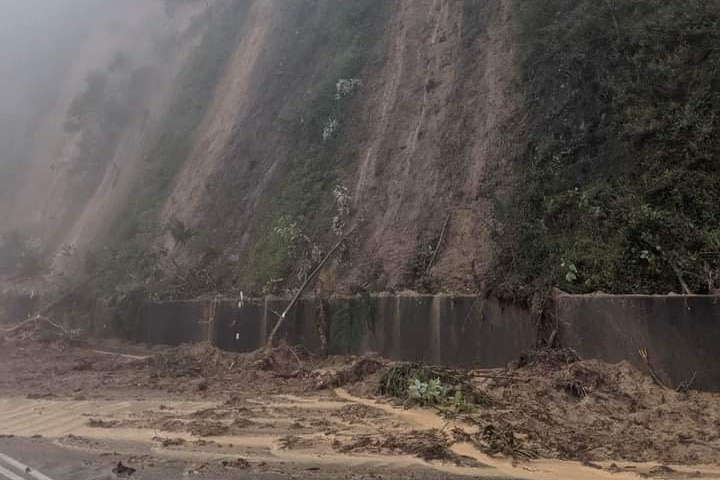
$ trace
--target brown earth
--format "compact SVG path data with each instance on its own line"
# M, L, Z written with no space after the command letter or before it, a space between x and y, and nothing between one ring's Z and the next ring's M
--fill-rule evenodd
M478 433L471 439L485 449L511 452L517 449L532 457L573 459L587 462L613 460L644 462L654 461L678 464L717 464L720 460L720 395L694 391L679 392L659 386L651 378L626 362L610 365L594 360L569 359L563 355L558 362L552 355L516 368L486 375L478 371L474 384L492 401L492 406L468 417L478 424Z
M516 116L518 100L511 87L516 76L515 45L509 1L400 0L373 4L381 33L373 39L371 58L361 75L362 84L344 121L353 127L338 151L337 181L347 187L352 200L350 223L355 226L341 265L333 265L323 275L322 288L337 293L362 287L378 291L429 288L460 292L482 289L492 258L493 195L503 191L518 125L510 125ZM150 147L157 142L158 123L174 98L173 81L203 29L191 29L190 14L202 15L204 1L183 17L166 20L162 1L132 2L116 20L121 39L106 35L96 48L76 52L83 57L69 72L52 110L35 128L29 128L35 148L17 185L19 195L2 203L10 210L1 230L17 228L39 238L50 254L57 254L63 245L74 245L78 252L103 241L125 205L139 191ZM283 187L298 153L291 132L303 123L310 100L339 59L330 36L340 10L333 1L248 0L247 18L207 105L200 105L203 120L192 134L192 148L171 184L156 226L174 216L196 232L212 233L213 247L235 262L253 246L259 227ZM95 161L107 164L95 174L86 192L72 186L78 175L72 174L83 133L71 134L62 129L70 103L82 91L88 71L105 69L114 51L145 51L153 47L149 37L161 27L182 40L163 63L144 53L155 72L145 96L133 97L140 106ZM441 250L430 269L424 257L436 244L447 221L447 230ZM163 246L175 251L174 241L167 236ZM193 252L174 251L180 262ZM94 27L93 36L107 27L104 23ZM67 264L62 258L54 265L62 270Z
M515 77L514 40L507 1L483 2L475 17L468 16L462 2L447 0L398 1L395 15L388 23L385 42L387 49L381 71L369 72L368 98L363 99L361 121L369 131L360 139L357 167L348 178L360 228L354 248L363 262L352 265L347 275L359 283L367 281L364 265L380 265L380 282L385 288L416 287L406 279L409 267L423 246L434 246L448 217L446 240L430 274L437 279L442 287L456 291L473 291L482 285L492 257L491 233L493 221L492 201L486 195L507 172L513 135L507 126L515 111L517 101L509 87ZM471 29L476 29L481 33L469 38Z
M381 58L368 64L348 120L354 127L337 155L343 158L338 171L339 181L350 190L353 233L341 264L324 271L321 288L338 293L364 285L379 290L417 288L411 270L421 252L435 246L445 221L449 218L445 241L429 274L441 289L472 292L482 286L492 260L493 200L488 192L498 191L507 177L515 130L507 127L516 113L517 98L510 88L515 77L514 41L508 1L483 2L479 12L467 13L462 3L448 0L404 0L389 6L378 48ZM334 13L327 2L316 2L293 13L269 1L252 6L253 26L231 60L198 139L193 156L178 181L165 211L200 231L213 232L218 244L237 257L252 245L257 228L282 183L294 158L287 122L302 122L301 103L333 59L333 51L317 38Z
M137 182L149 141L174 92L169 88L188 54L198 40L197 25L192 21L202 11L199 6L182 7L172 20L168 18L162 0L132 0L76 15L75 24L66 27L77 32L64 32L61 25L52 25L53 43L42 49L26 51L32 62L46 64L31 73L34 77L46 77L50 79L35 99L22 89L14 95L24 100L23 109L27 112L37 111L36 118L29 118L17 140L28 144L13 184L0 193L0 233L17 230L40 241L51 264L63 245L85 248L107 230ZM112 141L100 142L101 134L109 135L107 131L97 132L97 125L87 125L76 131L67 131L65 127L71 103L85 91L88 75L100 72L112 77L112 62L119 54L124 56L137 81L129 89L124 105L128 107L128 116ZM9 66L15 75L27 74L23 59ZM74 169L77 164L88 161L88 154L97 171L87 166L81 173ZM20 18L19 23L32 25L32 18ZM31 102L40 100L46 103L40 108ZM37 87L34 83L26 82L25 89ZM68 259L60 257L58 268ZM4 81L0 81L0 90L7 87ZM98 143L91 152L89 143ZM55 65L57 71L45 72ZM33 35L30 27L26 34Z
M717 478L720 461L720 398L715 394L671 391L655 384L651 379L627 364L612 365L574 359L571 354L528 355L506 370L454 372L452 378L467 379L483 401L448 415L449 408L417 409L377 395L380 378L392 364L374 357L317 359L285 346L276 349L271 362L263 361L262 355L225 353L206 345L152 348L69 337L50 324L40 323L5 332L0 341L0 434L55 437L74 445L82 439L85 448L101 450L114 441L144 442L163 454L213 451L238 456L253 463L279 461L302 465L319 455L328 462L373 462L438 469L450 473L487 473L488 468L529 478L558 478L551 474L576 469L577 478L635 478L635 472L658 478Z

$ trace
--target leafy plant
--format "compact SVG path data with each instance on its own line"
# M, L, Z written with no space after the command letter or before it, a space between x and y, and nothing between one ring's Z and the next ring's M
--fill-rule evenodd
M470 410L476 405L487 405L490 401L487 397L473 387L467 374L445 368L429 366L413 363L401 363L388 369L380 380L379 394L396 398L404 402L419 403L423 405L433 405L445 407L447 413L457 413Z
M408 397L422 404L429 405L442 404L446 402L447 398L447 387L443 386L439 379L432 379L426 382L422 381L416 378L410 380L408 388Z

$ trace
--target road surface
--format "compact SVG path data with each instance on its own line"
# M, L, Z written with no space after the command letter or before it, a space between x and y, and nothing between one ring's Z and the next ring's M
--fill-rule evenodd
M450 476L434 471L366 471L335 467L307 467L303 470L285 471L283 466L267 467L267 471L247 471L223 467L221 462L196 471L200 464L180 459L174 460L155 458L141 454L137 456L127 453L112 452L100 454L59 446L55 442L41 438L34 439L12 437L0 439L0 480L115 480L119 478L129 478L133 480L178 480L188 478L201 478L205 480L278 480L294 479L333 480L339 479L368 480L388 479L437 480L443 479L456 480L471 478L483 480L479 477L462 477ZM119 461L137 470L129 477L118 476L112 471ZM502 480L493 476L493 480Z

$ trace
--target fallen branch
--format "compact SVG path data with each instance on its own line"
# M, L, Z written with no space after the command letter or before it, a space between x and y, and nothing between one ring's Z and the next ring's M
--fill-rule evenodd
M113 352L104 351L100 350L96 350L91 350L91 352L102 355L110 356L114 356L131 360L145 360L149 358L149 356L141 356L125 354Z
M692 292L684 280L682 276L682 274L678 267L672 261L668 260L668 262L675 274L679 282L680 283L684 293L687 295L692 295Z
M648 368L651 377L656 384L662 388L669 389L670 387L663 382L657 373L651 362L649 358L649 354L646 348L639 348L638 352L641 358Z
M697 372L693 372L693 375L689 379L682 381L678 387L677 387L676 391L684 393L689 391L693 384L697 376Z
M283 347L290 351L290 352L294 357L298 363L299 365L299 371L302 372L304 371L304 367L302 362L296 352L295 349L286 344L281 347Z
M471 372L467 374L471 377L475 378L498 379L523 380L523 379L517 376L509 375L498 373Z
M269 355L276 336L279 330L284 323L288 313L289 313L309 284L341 246L345 240L344 236L330 251L323 259L314 270L310 273L301 286L296 292L291 301L279 317L279 319L268 337L265 347L265 354Z
M550 336L547 341L547 344L546 344L548 348L553 348L553 347L558 331L557 329L553 329L553 330Z
M685 295L691 295L693 294L684 280L683 276L681 271L674 261L667 256L664 251L648 242L644 240L644 243L653 249L656 254L666 261L673 271Z
M451 215L448 215L442 228L440 236L433 253L433 255L426 269L426 274L428 274L434 264L438 254L443 242L451 217Z
M39 322L42 321L59 330L65 335L68 334L65 328L45 317L41 315L37 315L24 321L19 324L9 328L2 328L3 332L8 333L12 333L16 331L21 329L27 325L34 322L37 328Z

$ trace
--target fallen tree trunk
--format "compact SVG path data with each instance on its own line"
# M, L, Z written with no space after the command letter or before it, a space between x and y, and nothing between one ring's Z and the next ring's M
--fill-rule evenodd
M276 335L284 323L288 313L290 312L310 283L326 264L330 259L334 255L344 242L345 238L343 237L328 253L313 271L308 276L300 287L296 292L291 301L285 309L279 316L279 318L273 329L267 339L264 351L266 355L270 354Z

